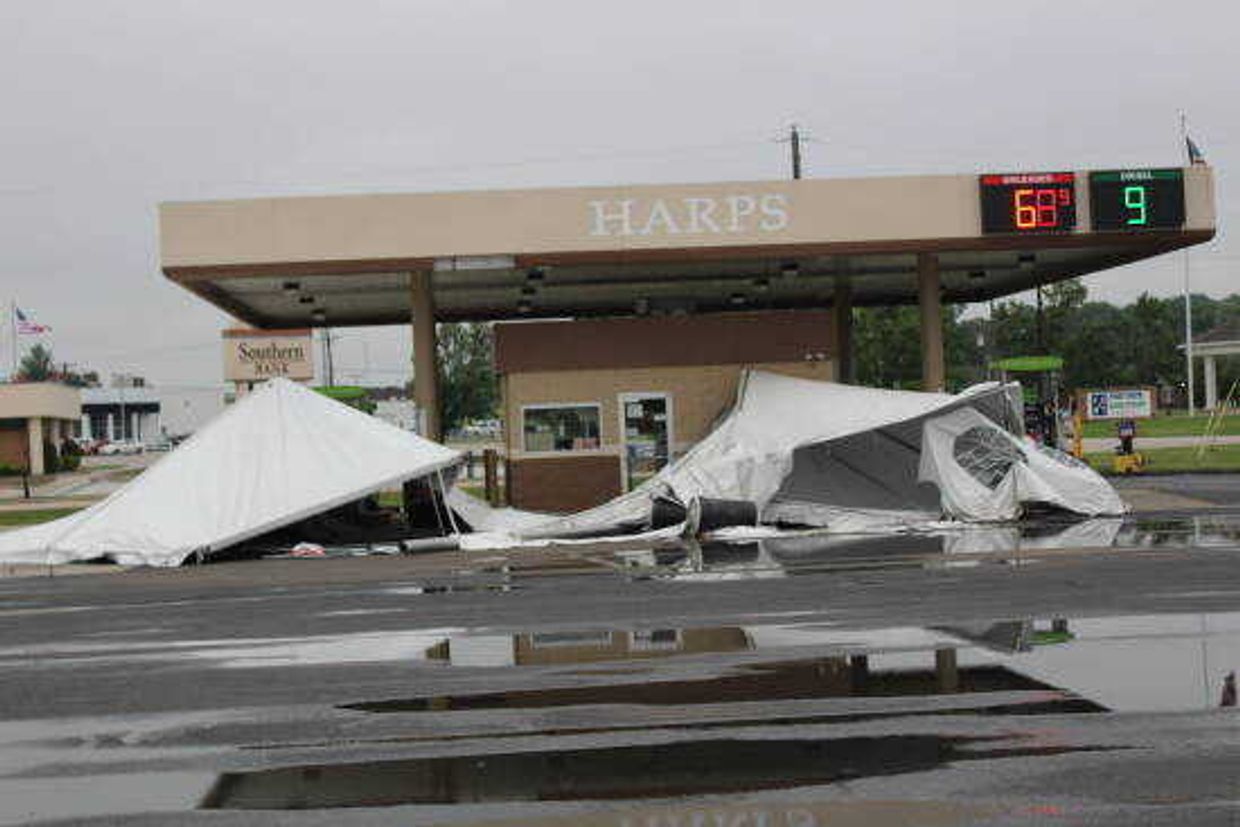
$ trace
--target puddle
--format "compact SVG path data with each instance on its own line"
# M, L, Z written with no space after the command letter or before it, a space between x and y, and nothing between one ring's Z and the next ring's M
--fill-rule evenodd
M171 820L175 818L173 814L187 809L200 799L211 780L208 773L178 772L164 772L147 774L109 774L78 778L0 779L0 824L27 824L33 821L94 817L111 814L119 815L138 811L150 813L166 812Z
M419 596L444 594L488 592L493 593L508 593L521 588L506 580L502 582L473 582L469 581L449 582L431 582L414 585L408 585L383 589L382 594L400 596Z
M942 650L931 669L872 672L865 656L845 657L755 665L718 678L614 684L427 697L348 704L339 708L375 713L544 708L567 706L614 704L679 706L835 698L932 696L1018 692L1035 693L1021 700L981 698L973 708L1001 707L1004 712L1016 712L1021 702L1036 706L1038 712L1099 712L1102 708L1058 691L1053 687L1000 666L975 666L960 668L953 659L954 650Z
M622 747L495 754L294 767L222 774L200 803L203 809L287 810L494 802L642 799L793 788L934 769L953 762L1039 756L1105 749L1028 743L1016 738L909 735L866 738L741 740L735 739L702 740Z
M0 649L0 665L9 662L36 664L41 668L64 668L111 663L194 662L227 669L302 666L323 666L383 662L414 662L426 660L459 629L419 629L407 631L388 631L302 637L141 642L128 643L118 638L108 642L66 643Z
M1065 808L1055 805L998 805L994 803L964 800L940 801L925 799L897 801L828 799L824 801L807 800L802 793L795 793L787 801L753 800L734 802L720 799L666 803L635 804L621 807L613 805L597 809L579 809L567 816L540 815L453 821L459 827L828 827L872 827L876 825L924 825L936 827L952 827L991 823L1008 814L1045 816L1063 814Z
M341 708L369 712L439 712L457 710L521 709L604 704L689 705L829 698L902 697L1007 692L1042 693L1028 702L1045 704L1039 711L1160 711L1209 709L1219 704L1226 674L1240 667L1240 613L1024 619L961 626L842 629L820 623L633 630L556 630L517 634L449 635L426 650L426 659L466 667L531 667L549 671L553 686L446 695L426 695L355 702ZM648 667L635 671L591 669L590 665L612 661Z
M334 611L321 612L317 615L324 618L343 617L366 617L378 615L408 613L410 609L403 607L392 607L394 608L338 610Z
M683 548L619 552L614 555L621 568L647 576L704 581L782 576L838 568L882 568L898 566L948 565L983 555L1016 555L1057 550L1113 549L1217 549L1240 548L1240 514L1212 513L1203 515L1136 516L1086 519L1046 518L1002 525L963 525L950 529L855 534L812 531L763 538L686 544Z
M1193 548L1230 547L1240 545L1240 514L1220 513L1185 515L1165 515L1128 518L1118 541L1126 546L1145 547L1179 546Z

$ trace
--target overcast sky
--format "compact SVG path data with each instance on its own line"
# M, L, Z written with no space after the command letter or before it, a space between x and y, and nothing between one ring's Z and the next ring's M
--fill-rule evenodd
M814 177L1182 164L1178 111L1187 111L1190 131L1216 169L1220 234L1190 257L1193 291L1218 296L1239 292L1240 252L1226 231L1240 211L1237 8L1233 2L872 2L676 0L474 2L459 0L0 0L0 164L0 294L55 329L48 339L58 359L107 372L128 369L168 385L207 385L221 382L219 331L229 318L167 280L158 271L156 205L161 201L302 194L781 178L788 175L786 147L773 140L794 121L810 132L805 174ZM394 383L407 379L407 330L341 330L337 377ZM1145 291L1165 296L1183 289L1183 257L1173 256L1088 277L1092 297L1124 303Z

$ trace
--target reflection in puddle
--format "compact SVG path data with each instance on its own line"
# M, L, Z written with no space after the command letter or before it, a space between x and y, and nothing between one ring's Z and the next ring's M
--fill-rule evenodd
M428 651L459 629L417 629L408 631L367 632L294 638L253 638L127 642L123 640L82 643L72 642L0 649L0 663L38 661L43 668L73 668L121 662L138 663L206 661L218 668L242 669L303 666L323 666L391 661L406 662L426 659Z
M937 827L965 826L991 822L1010 812L1058 815L1062 809L1052 805L1016 807L966 800L938 801L923 799L899 801L829 799L825 801L808 801L800 794L793 794L788 801L754 800L735 802L717 799L696 802L692 799L672 804L652 804L577 810L568 816L539 815L491 820L457 822L462 827L871 827L875 825L933 825Z
M578 664L663 658L678 654L739 652L753 649L753 642L742 627L700 628L631 630L551 630L513 635L494 635L478 634L453 636L438 643L426 652L428 659L448 662L455 666L493 666Z
M56 819L83 819L111 814L119 816L138 810L149 813L166 813L170 822L200 798L211 782L211 775L204 772L161 772L149 774L131 773L102 774L68 779L58 777L42 778L0 778L0 824L27 824Z
M1005 712L1034 711L1016 709L1023 702L1041 712L1095 712L1102 708L1058 691L1050 686L1000 666L959 666L954 650L944 649L931 654L927 668L892 671L872 671L867 655L762 664L714 678L656 681L426 697L346 704L342 708L368 712L438 712L456 710L521 709L610 704L678 706L834 698L899 697L1010 692L1034 693L1015 701L1008 695L1001 701L990 697L978 699L976 708L1002 707Z
M950 762L1095 751L1106 748L1022 743L1010 738L905 735L884 737L831 739L705 740L607 748L479 755L285 768L223 774L201 802L204 809L297 809L519 801L566 801L651 798L789 788L934 769Z
M1034 678L1065 688L1114 711L1173 711L1217 708L1226 674L1240 665L1240 613L1210 614L1174 614L1077 619L1065 625L1057 638L1050 629L1046 645L1035 646L1029 654L1004 657L1004 663Z
M618 552L614 555L623 567L650 576L709 582L724 580L780 577L824 568L914 566L930 564L955 565L972 556L1007 555L1055 550L1181 548L1240 548L1240 514L1212 513L1204 515L1081 519L1047 518L1016 523L960 525L949 528L898 532L838 533L821 531L791 532L776 536L687 543L680 549Z
M552 630L524 634L445 635L425 650L426 660L468 667L541 667L545 669L619 661L651 664L683 656L747 655L746 660L716 665L708 675L675 676L656 669L603 672L584 670L560 671L562 686L452 695L430 695L359 702L343 708L372 712L410 712L548 707L607 704L678 705L826 698L919 696L1003 692L1033 692L1024 702L1043 706L1037 711L1149 711L1203 709L1216 707L1226 674L1240 666L1240 613L1131 616L1091 619L1018 620L958 626L845 629L815 623L634 630ZM773 656L762 662L754 657L764 653ZM994 705L983 698L977 708Z

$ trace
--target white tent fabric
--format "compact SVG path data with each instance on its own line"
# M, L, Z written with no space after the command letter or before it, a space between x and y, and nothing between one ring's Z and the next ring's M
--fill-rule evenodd
M795 515L798 522L859 524L874 519L887 523L938 519L943 513L966 520L1006 519L1015 516L1021 502L1043 501L1086 514L1123 513L1123 504L1108 483L1085 466L1074 467L1029 453L1031 459L1011 470L1019 479L1008 489L984 495L965 485L967 474L952 458L934 454L938 464L922 468L925 423L956 411L967 411L1020 446L1021 417L1017 385L983 384L957 395L886 390L801 379L753 370L743 377L736 405L704 440L639 488L591 510L560 517L508 512L476 512L470 522L477 529L528 538L585 535L638 527L648 519L652 498L668 490L685 503L696 497L755 501L765 521L778 521ZM937 441L954 420L944 419L929 432ZM460 503L466 495L454 491L449 503Z
M1123 513L1126 508L1114 488L1079 460L1056 450L1038 448L1000 428L973 408L962 408L924 422L919 479L936 483L945 513L961 519L984 521L1012 520L1020 515L1023 503L1041 503L1092 516Z
M81 512L53 522L0 535L0 561L44 564L109 557L123 564L173 566L195 553L208 554L412 479L432 474L459 462L460 453L421 438L287 380L274 379L238 401L196 435L108 498Z
M793 467L793 452L799 447L829 441L922 416L945 408L972 394L953 395L884 390L795 378L764 371L748 371L742 376L736 404L719 425L690 451L635 490L590 510L564 516L536 515L509 510L480 513L476 504L465 502L468 496L454 490L448 500L454 509L472 511L466 518L475 529L529 538L581 536L638 527L648 519L652 498L669 489L685 503L695 497L751 500L763 507L770 502ZM994 396L998 385L981 389L980 396Z

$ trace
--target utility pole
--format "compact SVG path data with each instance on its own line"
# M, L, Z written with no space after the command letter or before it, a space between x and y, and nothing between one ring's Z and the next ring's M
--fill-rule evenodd
M792 124L790 128L789 140L791 156L792 172L792 178L799 181L802 177L801 146L801 139L797 124Z
M323 340L325 357L326 377L326 383L329 387L335 385L334 378L334 370L332 346L332 334L330 328L323 328Z
M1045 316L1043 302L1043 286L1039 283L1036 289L1036 309L1035 350L1040 355L1044 355L1047 353L1046 346L1046 333Z
M15 298L11 303L9 309L9 320L11 336L11 344L12 350L11 354L12 370L9 377L9 381L13 382L17 381L17 377L19 365L19 353L16 320L17 308Z
M126 377L122 373L118 388L119 392L120 428L120 439L115 441L124 442L127 440L127 428L125 404L125 385Z

